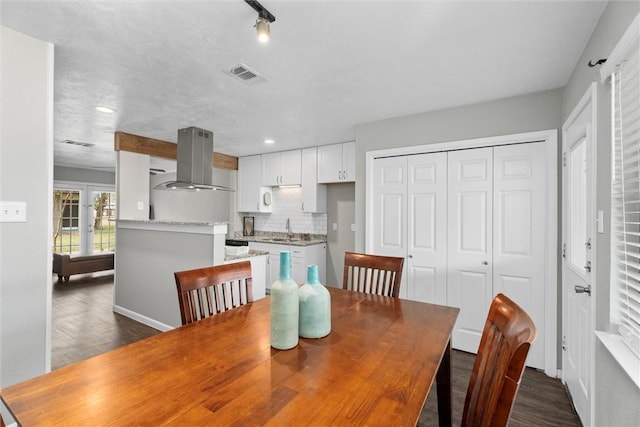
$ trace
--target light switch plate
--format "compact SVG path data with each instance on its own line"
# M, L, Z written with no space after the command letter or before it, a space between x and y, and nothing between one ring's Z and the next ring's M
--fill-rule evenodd
M144 210L144 202L142 201L138 201L137 204L137 210L141 211Z
M356 231L356 226L355 224L351 224L351 231L354 232Z
M0 222L26 222L26 202L22 201L0 201Z
M332 223L332 230L335 231L337 230L337 223L333 222L335 223Z

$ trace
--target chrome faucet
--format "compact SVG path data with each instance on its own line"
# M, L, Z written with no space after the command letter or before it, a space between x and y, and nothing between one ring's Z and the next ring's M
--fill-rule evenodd
M288 234L288 238L291 239L293 236L292 230L291 229L290 218L287 218L286 225L287 230Z

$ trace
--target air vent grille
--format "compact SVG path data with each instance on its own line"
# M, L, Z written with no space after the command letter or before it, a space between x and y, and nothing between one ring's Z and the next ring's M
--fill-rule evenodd
M244 64L241 63L230 67L229 71L228 71L230 75L247 84L253 84L266 81L265 77L256 71Z
M96 145L92 143L90 143L77 141L66 139L67 140L63 140L62 143L71 145L75 145L85 147L92 147Z

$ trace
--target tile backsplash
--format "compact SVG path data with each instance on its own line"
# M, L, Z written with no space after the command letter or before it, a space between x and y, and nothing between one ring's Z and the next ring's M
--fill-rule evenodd
M294 233L305 233L327 235L327 213L309 213L301 211L302 199L301 188L280 188L274 187L272 190L272 197L273 213L260 213L242 214L239 216L255 216L254 227L255 231L287 232L286 225L287 219L290 219L291 231Z

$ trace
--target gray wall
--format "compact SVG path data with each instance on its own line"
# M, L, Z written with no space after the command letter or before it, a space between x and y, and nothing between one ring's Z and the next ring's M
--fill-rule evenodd
M344 255L345 251L354 251L355 247L355 234L351 229L351 224L355 223L355 183L346 183L344 184L331 184L327 185L327 237L326 284L338 287L342 286L344 259ZM333 230L332 223L337 224L337 230Z
M0 201L26 201L26 223L0 223L0 386L4 387L44 373L50 369L50 330L49 325L51 301L52 188L53 162L52 122L53 90L53 45L32 38L4 27L0 27L1 75L0 186Z
M53 179L56 181L61 181L85 183L111 185L115 186L115 172L109 171L102 171L72 167L54 166Z
M610 237L610 200L611 124L610 87L608 83L600 83L599 67L589 68L586 64L591 60L597 60L608 56L640 10L640 1L616 1L609 2L572 74L563 94L562 112L563 122L567 118L592 82L598 82L597 92L598 102L596 174L597 174L596 209L604 212L605 223L604 227L605 233L596 235L596 284L594 285L596 301L595 321L597 330L609 331ZM610 354L600 343L596 341L595 367L594 425L614 425L619 426L640 425L640 391L630 380Z

